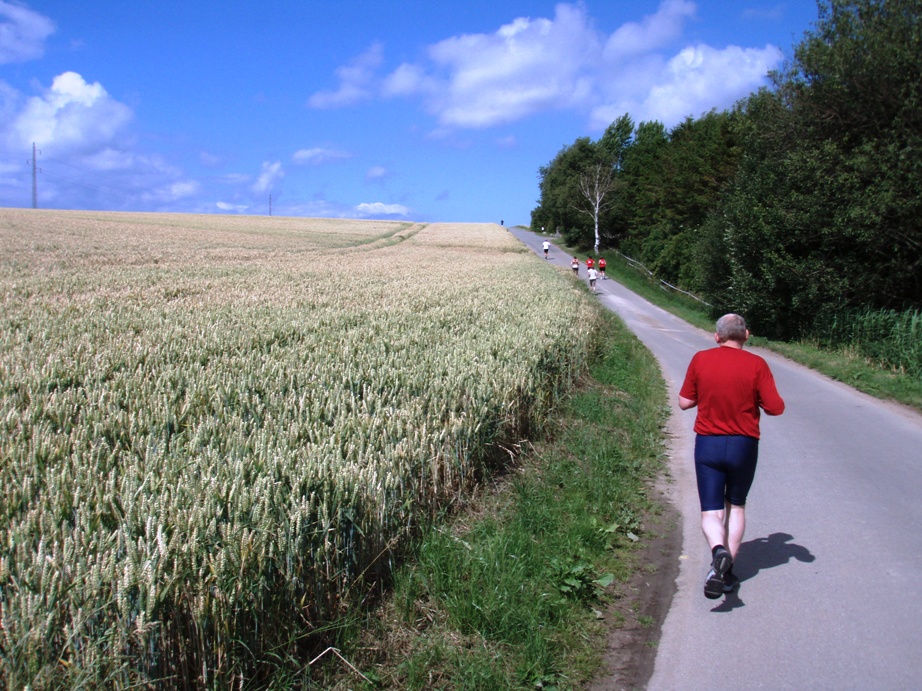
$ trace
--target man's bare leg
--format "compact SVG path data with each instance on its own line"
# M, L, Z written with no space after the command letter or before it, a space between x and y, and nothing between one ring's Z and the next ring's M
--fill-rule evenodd
M731 510L737 508L730 506L730 513L725 509L706 511L702 511L702 529L712 553L711 569L705 581L704 592L705 596L710 599L716 599L726 592L726 586L725 575L732 570L732 554L728 548L728 525L736 526Z
M722 508L721 510L705 511L702 512L702 530L707 541L710 549L713 550L715 546L720 545L727 547L727 529L725 525L725 520L726 512Z
M727 503L726 516L726 526L727 544L725 545L730 552L733 559L735 561L741 544L745 529L745 506L738 506Z

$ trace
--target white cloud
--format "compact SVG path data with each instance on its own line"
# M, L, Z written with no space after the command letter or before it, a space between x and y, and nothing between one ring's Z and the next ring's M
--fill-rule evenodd
M535 112L583 102L590 94L590 85L581 72L593 54L599 52L599 44L582 6L559 4L553 20L521 18L501 27L494 34L472 34L449 38L429 47L428 54L432 64L428 67L406 64L399 66L384 82L384 94L389 95L423 95L429 109L443 126L480 128L521 119Z
M252 176L242 173L229 173L218 178L220 182L234 186L247 184L252 180Z
M21 106L22 95L19 92L7 83L0 81L0 128L0 132L5 132L9 126L9 122L14 119L17 111Z
M199 151L199 161L204 167L211 168L217 168L223 165L224 163L223 159L219 156L206 151Z
M42 57L44 50L44 40L56 30L53 22L47 18L22 6L0 0L0 64L26 61Z
M277 205L278 215L318 218L355 218L354 210L350 207L328 201L324 199L316 199L304 202L288 202Z
M319 91L310 96L307 103L309 107L317 109L328 109L346 106L371 98L374 94L372 87L376 72L383 59L383 46L379 43L375 43L366 51L355 58L348 64L337 69L336 74L339 80L339 86L336 90Z
M283 178L285 174L283 170L280 162L271 163L263 161L261 173L252 187L253 192L259 194L264 193L272 189L276 182Z
M643 89L632 89L626 84L613 86L612 92L622 94L620 98L596 107L591 114L593 126L602 129L622 114L629 112L635 121L658 120L668 125L676 124L688 116L697 117L713 108L728 107L755 89L764 80L766 73L781 63L784 57L778 48L770 46L760 49L748 49L732 46L720 50L704 45L686 47L665 64L657 67L645 82Z
M129 107L113 99L98 82L89 84L76 72L66 72L54 78L50 89L40 96L29 98L23 110L14 121L9 135L13 138L12 145L22 147L30 147L33 142L40 147L52 147L57 151L93 151L112 143L133 117L133 113Z
M616 30L607 40L603 54L607 61L621 59L627 56L647 54L653 51L667 47L670 43L680 38L686 20L695 16L696 5L689 0L663 0L655 14L647 16L640 22L628 22Z
M293 154L292 159L294 163L302 165L319 165L344 160L352 157L349 152L328 148L318 147L307 149L302 149Z
M779 49L769 46L763 49L745 49L732 45L720 51L704 44L684 49L669 62L663 83L651 89L648 104L652 112L669 113L678 118L688 115L699 116L714 100L723 101L734 97L764 76L772 66L781 61L783 56Z
M382 91L385 96L405 96L419 94L437 94L441 87L440 83L436 78L428 76L422 66L404 63L386 77L383 83Z
M38 184L38 205L59 208L103 208L123 210L177 210L176 204L183 206L198 193L201 183L185 178L181 171L160 156L138 151L130 126L134 113L128 106L113 98L99 82L89 83L77 72L65 72L54 78L50 87L31 97L25 97L7 85L0 83L0 157L23 161L30 156L33 142L38 148L38 164L41 168ZM23 206L28 204L31 196L25 168L21 167L19 174L0 181L0 206Z
M536 113L557 110L568 110L588 115L592 128L602 129L627 111L636 121L656 119L671 127L688 115L697 116L714 108L726 108L764 83L768 71L780 65L782 53L770 45L763 49L728 47L722 50L683 41L686 24L696 17L697 5L691 0L662 0L655 13L621 26L608 35L599 33L583 4L557 4L553 19L519 17L490 34L467 34L449 38L428 47L427 60L399 65L380 82L381 96L419 98L438 122L437 133L466 128L485 128L523 119Z
M7 163L0 160L0 190L7 187L7 191L15 194L23 188L27 181L22 174L22 166L18 164Z
M137 197L145 209L170 209L176 204L188 200L192 200L198 196L201 190L200 182L192 180L185 180L169 181L159 184L154 184L149 180L139 180L137 186L140 191Z
M169 195L173 199L179 199L191 197L196 195L200 192L201 186L198 181L179 181L168 186Z
M372 166L366 173L365 179L369 182L380 181L390 177L391 173L388 169L382 166Z
M219 201L214 205L220 210L226 212L243 213L247 211L249 205L226 203L228 202Z
M373 203L361 203L354 207L355 212L359 218L364 218L382 216L408 216L411 210L407 207L399 204L386 204L379 202Z
M114 149L108 146L88 153L80 157L81 163L96 172L127 171L143 160L144 165L155 169L168 167L160 160L140 157L126 151Z

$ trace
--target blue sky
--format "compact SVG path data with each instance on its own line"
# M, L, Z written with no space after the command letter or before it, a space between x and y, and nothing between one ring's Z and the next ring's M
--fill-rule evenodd
M32 206L32 143L38 147L37 197L40 208L255 214L272 215L527 224L538 197L538 169L578 137L598 138L614 119L627 112L637 122L656 119L669 127L714 108L725 109L764 83L767 71L781 67L818 15L814 0L590 0L568 3L509 0L221 0L92 0L0 1L0 207Z

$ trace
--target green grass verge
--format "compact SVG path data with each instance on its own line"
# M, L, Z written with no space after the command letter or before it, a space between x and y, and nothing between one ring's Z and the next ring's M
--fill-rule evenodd
M597 673L608 634L602 615L607 602L632 573L638 548L647 540L646 522L658 509L651 490L651 479L664 468L662 429L665 413L665 387L653 357L612 314L604 313L598 358L580 387L559 408L542 441L523 449L513 470L481 491L479 498L449 522L430 532L396 573L393 591L387 602L360 625L366 632L342 650L357 672L335 659L330 667L341 672L341 679L324 678L315 688L490 689L577 688Z

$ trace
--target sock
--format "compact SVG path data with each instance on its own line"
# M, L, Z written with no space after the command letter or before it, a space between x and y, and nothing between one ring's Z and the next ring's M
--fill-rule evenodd
M716 556L717 550L726 548L722 545L720 544L715 546L714 546L712 550L712 556Z

